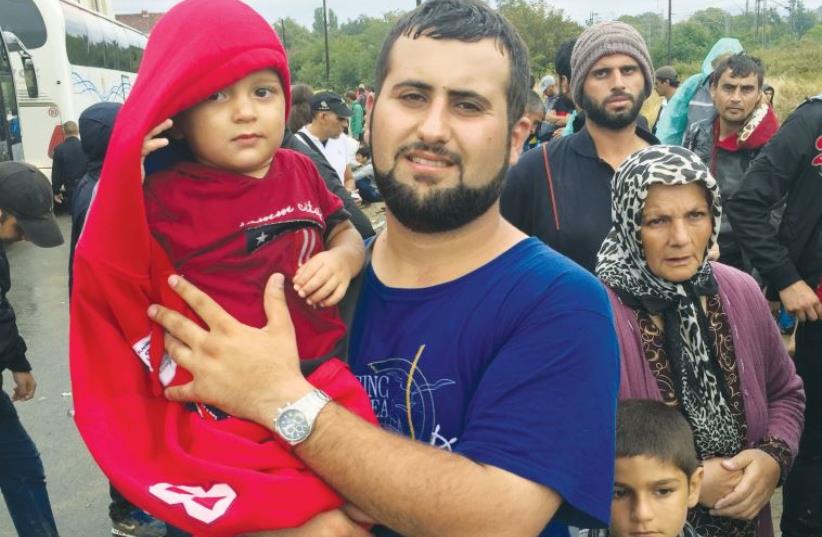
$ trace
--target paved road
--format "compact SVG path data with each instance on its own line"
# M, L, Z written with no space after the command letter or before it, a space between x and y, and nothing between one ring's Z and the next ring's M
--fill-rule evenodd
M19 243L6 247L11 266L12 289L9 296L17 314L19 328L28 345L28 354L39 388L33 401L16 404L22 422L40 450L45 467L49 492L61 537L88 537L111 535L107 513L107 482L88 453L68 413L72 407L68 362L68 308L66 275L68 254L68 245L52 249L39 249L28 243ZM0 502L0 537L10 537L16 535L4 503ZM70 220L62 215L59 219L65 238L69 236ZM9 372L4 372L4 385L7 389L12 383Z

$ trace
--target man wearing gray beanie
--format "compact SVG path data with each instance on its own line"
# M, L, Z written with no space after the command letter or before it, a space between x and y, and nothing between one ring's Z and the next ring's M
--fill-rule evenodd
M595 268L597 252L611 227L611 183L615 171L628 156L641 148L660 143L650 132L637 126L639 111L652 90L654 75L651 59L643 39L633 27L619 21L610 21L591 26L580 35L575 44L571 58L570 92L577 106L585 115L585 126L576 133L555 140L523 155L517 164L509 170L500 204L502 215L524 232L536 237L592 272Z

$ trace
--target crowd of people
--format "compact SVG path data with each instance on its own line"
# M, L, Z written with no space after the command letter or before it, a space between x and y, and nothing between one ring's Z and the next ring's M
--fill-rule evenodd
M56 149L53 185L35 169L22 163L0 163L0 237L49 247L61 243L51 204L68 203L72 214L70 355L77 427L111 485L112 534L126 536L521 535L557 536L772 537L770 499L783 486L782 536L805 537L822 535L822 175L822 96L810 98L780 126L765 88L765 66L732 39L721 39L707 55L702 72L683 81L670 65L655 69L642 35L624 22L599 22L558 48L554 72L532 84L526 45L508 20L479 0L430 0L397 20L378 56L374 84L340 94L291 83L286 52L270 25L238 0L184 0L165 15L150 37L137 81L125 105L95 104L64 129L69 140ZM57 536L39 455L3 392L0 485L20 537ZM36 387L6 294L10 283L4 254L1 366L14 372L14 399L30 399ZM798 320L795 356L790 356L772 311L777 302ZM386 227L377 234L360 207L384 200ZM663 102L651 123L639 111L654 90ZM11 436L28 463L9 468ZM198 30L182 43L177 36L194 21ZM83 173L65 164L80 150Z

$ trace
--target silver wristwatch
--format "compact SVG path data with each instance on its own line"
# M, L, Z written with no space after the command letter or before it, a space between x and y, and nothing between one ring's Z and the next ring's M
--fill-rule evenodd
M274 427L277 434L288 444L295 446L305 441L312 432L315 420L320 412L332 399L321 390L315 389L294 402L286 404L278 410L278 414L274 421Z

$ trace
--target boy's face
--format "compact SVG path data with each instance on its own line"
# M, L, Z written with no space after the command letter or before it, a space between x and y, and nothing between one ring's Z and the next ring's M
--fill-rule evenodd
M267 173L276 150L280 147L284 135L285 107L283 91L279 77L273 70L266 69L255 72L214 94L204 101L180 113L176 119L177 126L190 147L197 161L203 164L235 173L261 178Z
M643 456L619 457L616 461L614 493L611 514L611 533L613 537L676 537L680 535L686 520L688 509L695 506L698 501L703 469L699 467L690 478L681 470L673 464L653 457Z

